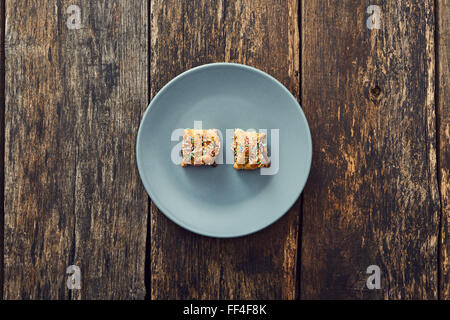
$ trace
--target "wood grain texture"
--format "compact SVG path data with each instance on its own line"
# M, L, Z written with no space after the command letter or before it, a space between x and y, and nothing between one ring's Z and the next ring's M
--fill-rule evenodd
M441 254L440 258L441 276L441 298L450 300L450 0L437 0L437 33L438 73L438 87L437 91L438 97L438 113L439 169L439 176L442 212L441 223Z
M6 12L6 121L5 216L5 298L10 299L76 299L143 298L145 294L144 277L145 240L147 216L147 197L139 181L135 160L135 140L142 111L147 104L147 6L145 1L76 1L81 9L82 29L68 31L66 10L71 3L64 1L53 2L41 0L32 3L7 1ZM81 268L81 290L70 294L66 287L66 268L73 263Z
M145 295L144 279L145 269L146 229L148 210L148 198L141 184L136 165L135 142L141 116L147 105L148 97L147 67L148 63L148 13L146 1L94 1L85 0L79 5L85 10L84 19L89 25L79 34L73 33L73 42L86 47L71 59L77 78L73 91L87 93L78 96L74 102L76 113L76 152L75 209L76 213L74 263L82 268L86 285L79 291L74 291L76 298L87 299L143 299Z
M58 26L58 14L63 18L62 8L56 8L47 1L41 1L30 6L26 3L18 4L12 1L6 1L6 23L7 27L5 44L6 64L6 100L5 123L6 127L5 158L5 275L4 290L6 299L54 298L63 299L68 297L65 281L66 268L71 264L70 257L71 245L74 241L74 210L75 134L73 123L75 111L66 99L64 86L67 82L64 73L64 57L60 32L64 30L63 20Z
M190 68L204 63L224 61L244 63L267 71L283 83L295 96L299 97L299 57L298 6L297 1L257 0L220 1L198 0L185 2L153 0L151 6L151 93L152 97L173 77ZM179 227L167 219L152 202L151 211L151 298L159 299L295 299L297 247L299 222L299 202L295 205L283 218L268 228L253 235L234 239L215 239L199 236Z
M0 300L3 300L3 273L4 265L3 260L4 254L4 248L3 244L4 240L4 152L5 130L4 125L5 103L5 53L4 49L5 11L5 4L4 0L0 0L0 178L1 176L0 185L0 255Z
M311 128L313 140L313 159L311 172L304 194L301 265L301 298L380 299L437 299L437 283L439 215L440 211L436 161L436 130L434 86L435 67L434 44L434 1L394 1L381 4L381 30L369 30L365 24L369 15L365 12L371 1L347 1L331 2L304 0L302 4L302 103ZM368 290L366 286L366 270L369 265L378 265L381 270L381 290Z

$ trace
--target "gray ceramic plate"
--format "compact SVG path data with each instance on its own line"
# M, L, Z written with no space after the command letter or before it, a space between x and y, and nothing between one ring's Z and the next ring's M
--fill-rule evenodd
M137 141L137 163L142 181L151 199L166 216L184 228L200 234L215 237L235 237L253 233L275 222L295 203L305 185L310 169L312 154L312 143L307 121L297 101L285 87L272 77L260 70L239 64L215 63L194 68L174 78L154 97L144 115L139 129ZM191 167L183 168L178 164L181 159L179 151L183 128L199 127L200 121L203 129L218 128L223 135L223 163L213 167ZM231 141L233 128L266 130L272 164L271 169L251 171L236 171L226 159L232 160Z

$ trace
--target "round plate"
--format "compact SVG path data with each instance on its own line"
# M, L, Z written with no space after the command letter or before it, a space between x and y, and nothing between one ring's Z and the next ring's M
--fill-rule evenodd
M253 233L275 222L295 203L305 185L310 169L312 154L312 144L308 124L299 104L287 89L271 76L257 69L239 64L225 63L213 63L194 68L174 78L154 97L144 115L139 130L137 140L137 164L142 181L151 199L166 216L184 228L203 235L215 237L235 237ZM194 128L194 121L205 129L218 128L223 135L223 163L211 168L207 166L182 168L179 164L183 128ZM269 155L273 159L270 170L239 171L226 161L227 155L233 157L231 149L232 132L233 128L267 130ZM231 133L227 140L227 128Z

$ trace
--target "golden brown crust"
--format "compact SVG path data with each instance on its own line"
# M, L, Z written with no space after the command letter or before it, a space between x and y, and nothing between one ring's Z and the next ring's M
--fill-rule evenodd
M262 168L266 168L270 167L270 163L268 164L251 164L239 165L241 164L234 163L233 168L235 168L237 170L254 170Z

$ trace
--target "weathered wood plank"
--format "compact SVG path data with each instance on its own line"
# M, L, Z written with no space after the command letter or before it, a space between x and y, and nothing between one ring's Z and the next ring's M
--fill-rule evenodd
M144 282L144 268L147 198L138 178L134 152L135 138L141 114L147 103L147 5L145 1L77 1L81 11L81 29L69 30L65 24L69 16L66 11L70 3L42 1L32 3L7 1L6 9L6 134L5 207L5 298L76 298L143 298L145 293ZM81 268L81 290L69 294L66 285L66 268L73 263Z
M75 109L70 105L66 91L68 68L65 64L62 36L67 34L62 21L64 8L57 7L46 1L33 4L6 1L6 26L5 53L6 57L5 120L5 270L4 292L6 299L56 298L64 299L69 295L65 285L66 269L71 263L70 258L71 245L74 241L74 210L75 134L73 123L75 116Z
M187 2L152 0L151 8L151 96L155 95L160 88L176 75L192 67L209 62L228 61L248 64L268 72L281 81L298 97L299 93L299 39L297 16L298 12L297 1L242 0L236 1L221 1L199 0ZM153 299L247 299L251 298L280 299L295 299L296 268L299 213L298 203L280 220L269 228L250 236L234 239L215 239L199 236L184 230L167 219L152 202L151 213L151 295Z
M4 251L3 247L4 237L4 175L4 142L5 136L4 125L5 103L5 63L4 40L5 18L5 4L4 0L1 0L0 3L0 175L1 179L0 184L0 250L0 301L3 297L3 269L4 264L3 261Z
M86 93L75 98L74 105L76 112L76 152L75 209L76 213L74 263L80 266L83 271L85 285L74 298L129 299L143 299L145 295L144 277L145 269L146 232L148 209L148 198L141 184L136 164L135 143L141 115L148 102L148 18L147 1L95 1L83 0L80 5L85 11L84 18L89 24L83 32L74 36L73 42L85 47L74 56L72 68L77 72L76 82L72 82L74 91Z
M440 172L439 172L441 203L441 224L441 258L440 262L441 278L440 286L442 299L450 299L450 52L450 0L437 0L437 26L438 80L438 88L437 92L438 96L438 117L439 165Z
M366 25L368 1L346 1L332 2L304 0L302 4L302 97L303 107L311 127L314 148L311 174L304 193L301 274L301 298L348 298L437 299L437 257L439 214L440 209L437 183L434 84L435 69L434 46L434 1L397 1L381 4L381 29L369 30ZM368 290L366 285L368 265L378 265L381 270L381 290Z

